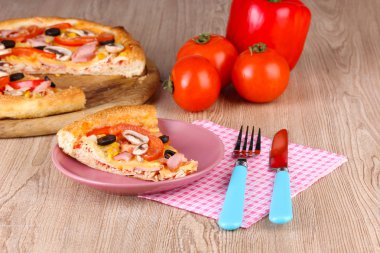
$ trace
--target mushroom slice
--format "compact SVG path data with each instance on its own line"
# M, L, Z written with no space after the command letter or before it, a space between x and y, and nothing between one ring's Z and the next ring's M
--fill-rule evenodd
M116 44L113 43L105 45L105 49L110 53L117 53L122 51L123 49L124 51L124 46L120 44Z
M94 36L96 35L92 32L85 30L78 29L74 29L71 28L66 30L68 32L74 33L82 37L85 36Z
M5 45L4 44L0 42L0 50L1 50L5 49Z
M10 76L8 75L10 74L5 71L1 69L0 70L0 77Z
M6 68L10 67L10 64L9 63L4 61L0 61L0 67Z
M136 145L139 145L150 142L149 141L149 137L148 137L137 132L132 130L124 130L122 134L129 142Z
M72 55L72 52L68 49L63 47L53 46L46 46L44 49L45 52L48 52L56 54L56 59L62 61L66 61L70 59Z
M144 160L141 156L137 155L136 158L137 161L139 162L143 162Z
M7 84L6 86L5 84L5 91L10 91L14 90L14 88Z
M133 155L140 156L146 153L147 152L149 147L148 148L148 144L144 143L144 144L139 145L136 147L134 149L132 153Z
M119 64L119 63L124 61L127 62L130 60L130 59L125 56L118 56L116 57L111 59L111 62L114 64Z
M10 95L13 96L20 96L24 94L24 92L30 89L30 87L24 87L17 89L13 89L11 86L7 85L6 84L4 94Z
M6 55L12 52L12 49L0 49L0 56L5 55Z

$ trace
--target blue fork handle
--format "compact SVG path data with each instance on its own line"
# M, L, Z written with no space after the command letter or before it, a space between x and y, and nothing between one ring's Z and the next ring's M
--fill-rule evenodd
M243 220L244 202L245 187L246 183L247 171L247 167L241 165L237 165L233 170L232 174L226 194L224 202L220 216L218 222L219 227L225 230L233 230L238 229L241 225Z
M276 174L275 178L269 215L269 219L272 223L279 224L283 224L287 223L291 221L293 217L292 208L291 194L290 189L290 184L289 171L279 170Z

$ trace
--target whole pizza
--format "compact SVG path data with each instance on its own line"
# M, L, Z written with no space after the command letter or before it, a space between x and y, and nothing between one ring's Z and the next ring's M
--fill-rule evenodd
M59 89L46 75L50 74L97 75L121 75L127 78L144 74L146 61L143 49L137 41L133 39L123 27L111 27L85 20L53 17L35 17L31 18L7 20L0 22L0 119L9 118L19 119L40 117L83 109L85 105L85 96L82 90L78 88Z

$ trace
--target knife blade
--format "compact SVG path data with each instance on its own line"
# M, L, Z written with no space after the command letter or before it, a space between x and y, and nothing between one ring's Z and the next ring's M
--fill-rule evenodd
M288 134L286 129L283 129L276 133L276 134L273 139L272 146L270 154L270 167L273 169L283 168L287 168L288 154Z
M276 174L274 183L269 215L269 219L272 223L279 224L284 224L290 222L293 218L291 197L290 186L290 180L288 168L288 133L286 129L283 129L276 133L273 139L272 146L270 154L270 168L276 170Z

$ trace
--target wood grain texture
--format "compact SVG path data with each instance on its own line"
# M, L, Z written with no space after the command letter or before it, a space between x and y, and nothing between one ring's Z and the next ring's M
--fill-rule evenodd
M58 77L54 76L49 77L58 87L67 88L71 86L76 87L80 87L85 92L86 100L85 109L78 111L46 117L30 119L24 119L16 120L14 119L0 120L0 138L28 137L33 136L38 136L50 134L54 134L60 129L66 125L85 116L107 108L119 105L137 105L144 104L148 99L152 97L160 84L160 76L157 68L154 63L148 60L147 63L146 72L142 76L130 78L126 78L119 76L94 76L86 75L82 76L64 75Z
M242 100L231 87L224 90L218 102L206 112L194 114L185 112L176 106L168 94L159 91L149 102L158 107L160 117L191 121L198 119L208 119L228 127L238 128L242 123L261 127L265 136L271 137L278 129L289 128L290 141L346 155L350 161L299 195L294 200L294 221L286 226L274 226L266 218L251 227L233 232L220 231L214 220L157 203L132 197L109 195L78 184L67 179L54 168L50 160L51 150L56 141L53 137L44 137L0 140L2 148L0 154L0 247L2 252L380 252L380 80L380 0L322 0L318 1L304 0L313 13L312 25L301 60L293 71L288 89L282 97L270 104L251 104ZM1 19L38 15L72 16L90 19L112 25L123 25L141 42L148 55L159 67L163 79L167 76L174 62L176 50L190 37L204 31L224 33L230 5L229 0L176 0L86 1L66 0L64 4L57 0L13 1L0 0Z

